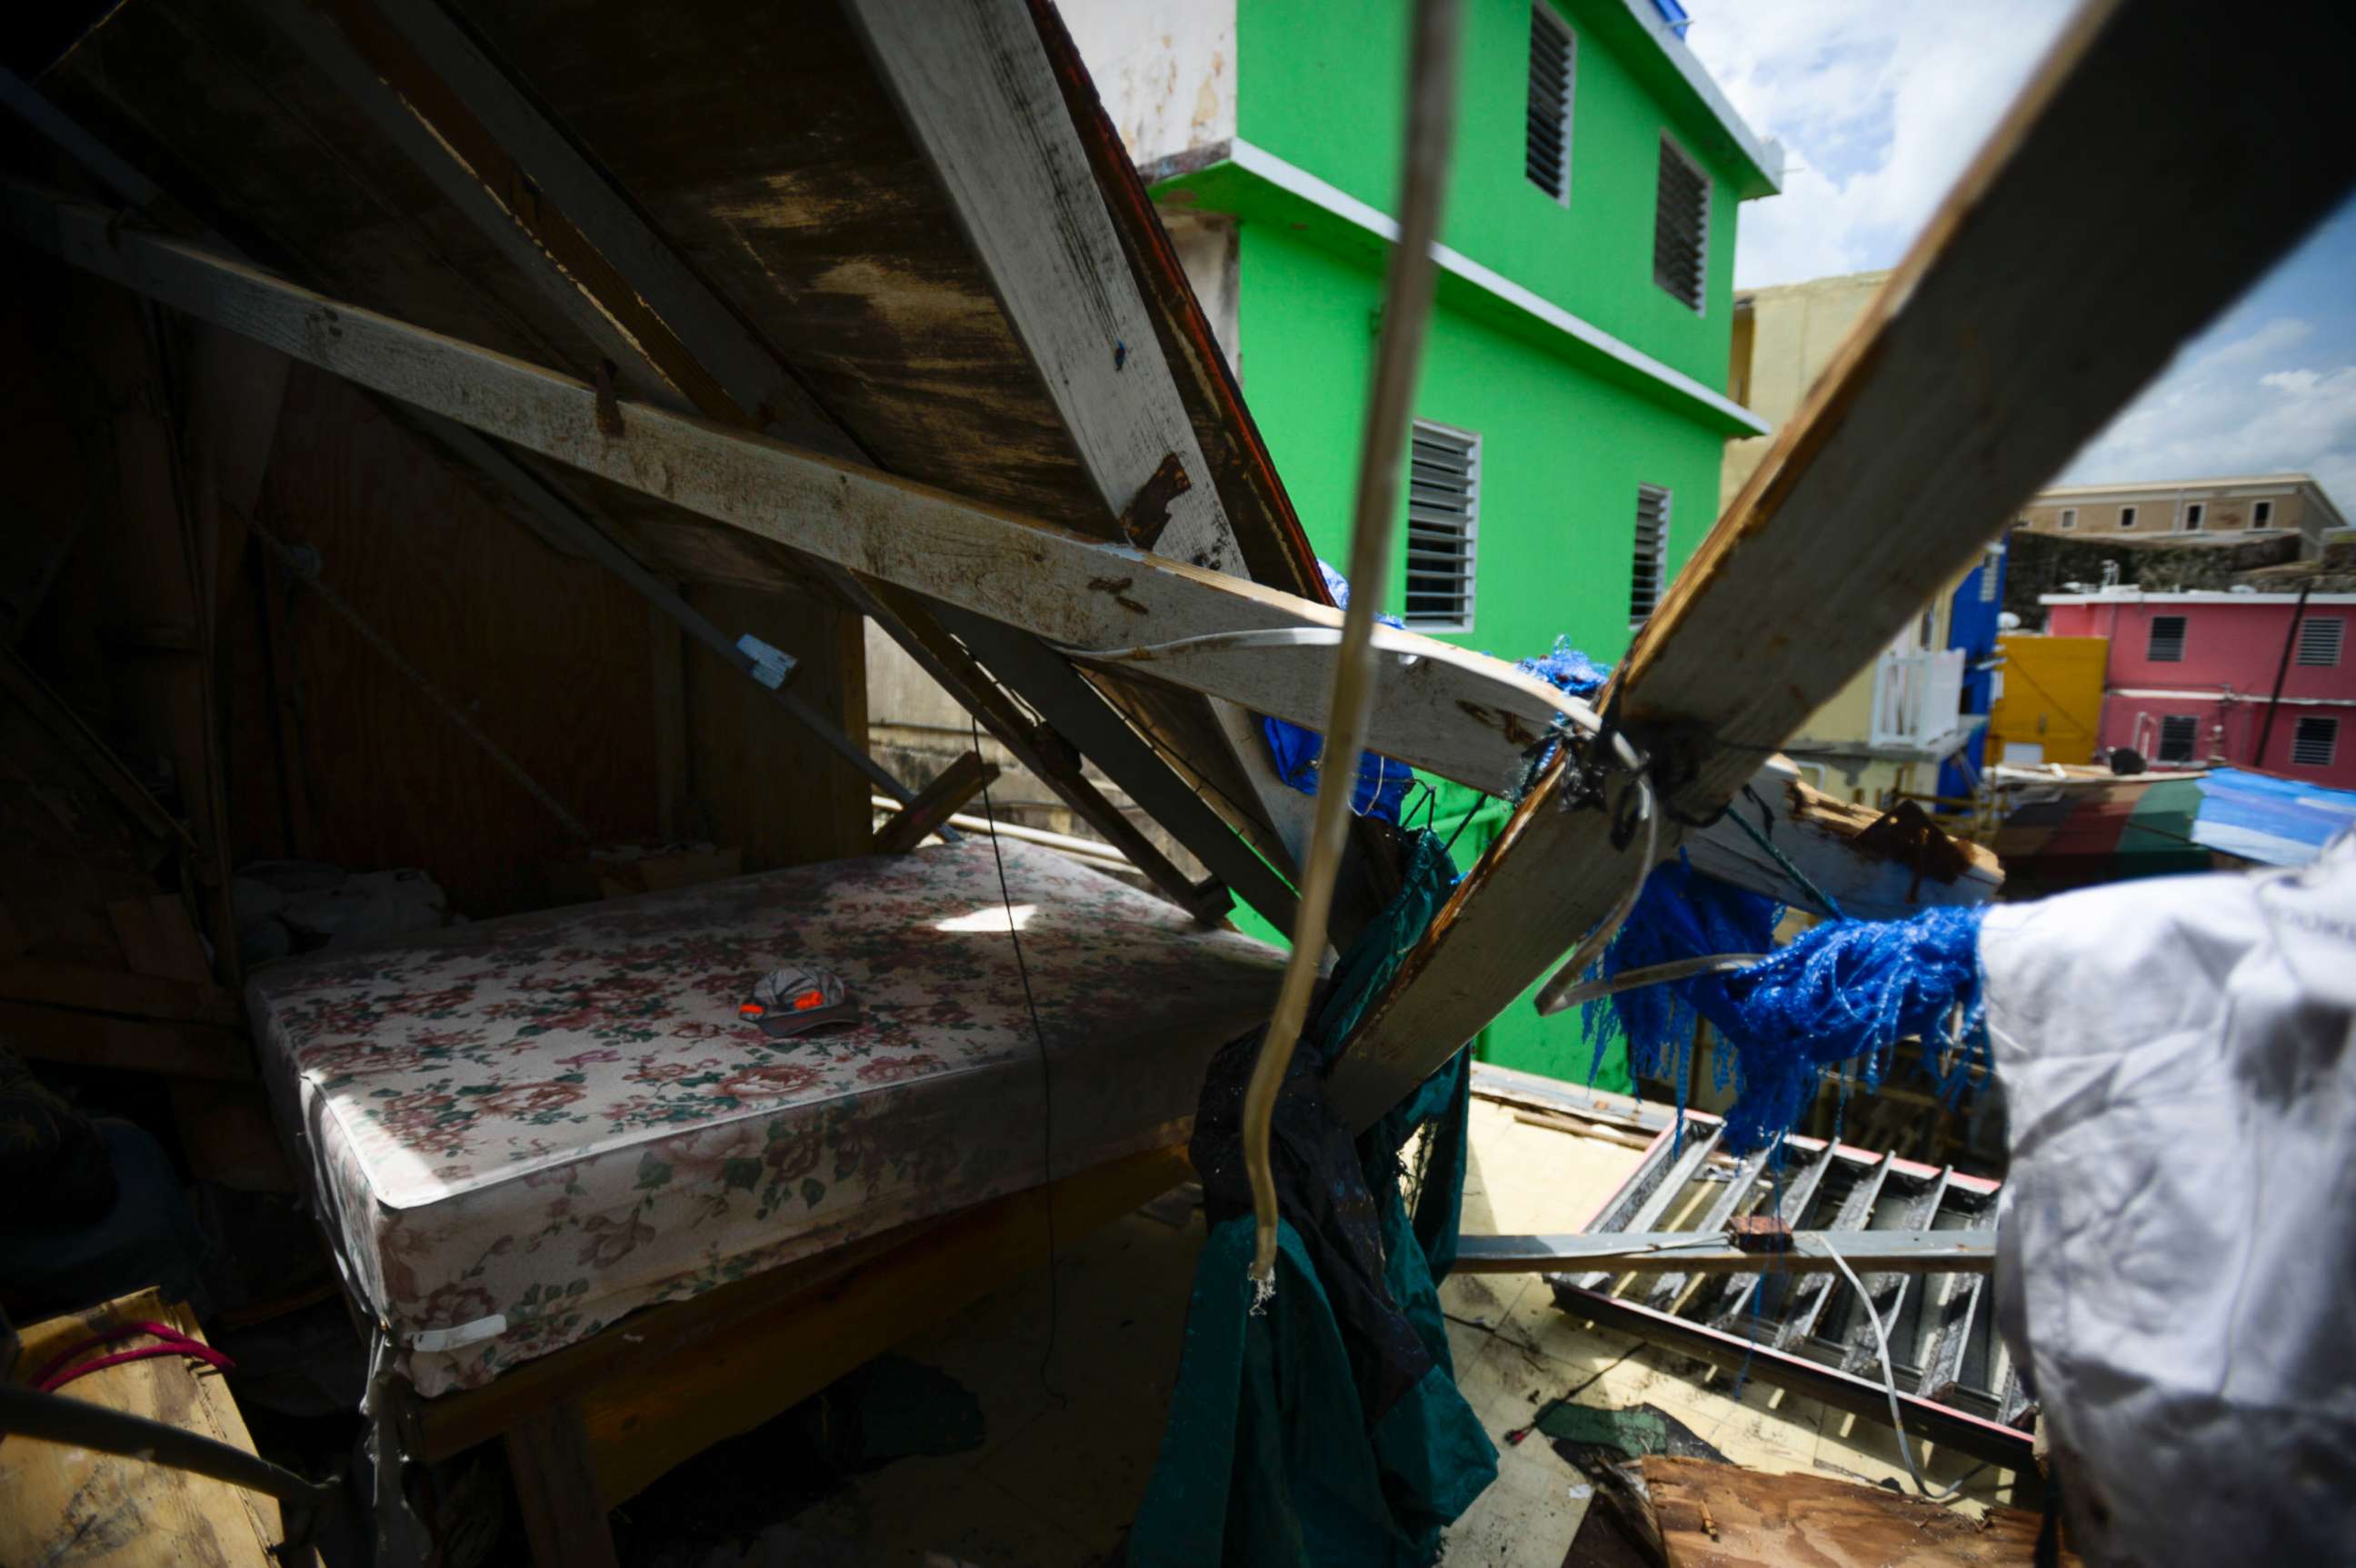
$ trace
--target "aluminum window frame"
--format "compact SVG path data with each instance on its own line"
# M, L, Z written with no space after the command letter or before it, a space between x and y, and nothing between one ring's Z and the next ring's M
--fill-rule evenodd
M1470 634L1477 618L1480 506L1485 441L1480 433L1418 417L1411 422L1400 568L1400 617L1409 629L1431 635ZM1442 618L1415 607L1416 529L1448 526L1448 520L1417 519L1414 475L1417 440L1427 435L1438 438L1438 445L1461 444L1464 449L1466 498L1456 579L1461 586L1459 615Z
M1697 316L1707 318L1707 302L1709 286L1709 251L1715 182L1707 168L1684 147L1672 132L1665 128L1660 132L1661 162L1656 166L1653 270L1655 285ZM1665 166L1671 157L1683 166L1699 184L1693 291L1690 299L1663 280L1660 257L1662 248Z
M1545 0L1531 0L1530 55L1526 74L1525 177L1530 184L1567 210L1573 181L1574 122L1579 50L1577 31ZM1561 63L1562 83L1553 122L1558 143L1557 177L1552 185L1541 183L1531 170L1540 107L1537 98L1540 34L1546 35L1545 41L1558 47Z

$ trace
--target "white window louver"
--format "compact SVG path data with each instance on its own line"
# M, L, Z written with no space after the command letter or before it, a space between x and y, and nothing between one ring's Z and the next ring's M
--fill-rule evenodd
M2180 616L2155 616L2148 624L2147 658L2150 661L2177 662L2184 659L2187 631L2187 618Z
M2161 719L2158 761L2190 763L2194 760L2198 739L2198 718L2194 715L2167 715Z
M2344 619L2340 618L2309 618L2303 620L2299 628L2296 661L2300 666L2332 668L2340 662L2344 633Z
M1414 423L1411 439L1405 571L1406 592L1403 619L1410 628L1429 631L1469 631L1473 625L1481 445L1479 436L1419 420Z
M1706 297L1706 267L1710 187L1708 176L1665 133L1661 139L1656 202L1654 266L1656 284L1691 309L1700 313Z
M1571 115L1575 78L1576 43L1569 29L1543 0L1532 6L1526 134L1526 175L1532 183L1558 201L1567 205L1570 174Z
M2291 762L2298 766L2329 767L2335 759L2338 723L2336 719L2321 717L2302 717L2297 722L2292 743Z
M1671 491L1660 487L1640 484L1633 532L1630 614L1632 627L1642 625L1656 607L1666 585L1667 539L1670 523Z

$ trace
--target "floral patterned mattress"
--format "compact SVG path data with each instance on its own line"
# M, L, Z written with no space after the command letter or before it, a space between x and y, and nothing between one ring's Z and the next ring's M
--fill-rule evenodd
M508 1367L587 1337L635 1308L687 1296L874 1231L1042 1182L1043 1065L987 841L788 870L458 928L421 940L274 964L253 976L248 994L272 1090L301 1148L349 1284L388 1325L416 1389L426 1395L485 1383ZM1053 1174L1183 1139L1207 1058L1270 1009L1283 961L1273 949L1229 931L1203 931L1164 902L1046 851L1004 842L1005 873L1052 1072ZM796 962L834 969L863 1006L858 1024L795 1039L766 1037L737 1013L765 972Z

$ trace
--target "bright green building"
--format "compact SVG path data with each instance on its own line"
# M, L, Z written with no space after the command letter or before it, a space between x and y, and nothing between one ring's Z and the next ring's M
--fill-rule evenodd
M1732 323L1732 263L1740 203L1776 191L1781 151L1753 135L1724 101L1655 0L1467 0L1461 103L1435 310L1424 357L1408 517L1383 605L1419 629L1505 658L1544 653L1560 635L1608 663L1715 518L1723 443L1768 427L1725 395ZM1068 0L1062 7L1108 107L1152 189L1313 544L1331 562L1345 559L1363 405L1376 347L1403 129L1410 7L1398 0ZM1546 1020L1517 1005L1483 1036L1483 1056L1530 1070L1583 1079L1589 1063L1574 1016ZM1442 797L1442 821L1474 811L1456 854L1468 865L1503 817L1503 805L1451 787Z

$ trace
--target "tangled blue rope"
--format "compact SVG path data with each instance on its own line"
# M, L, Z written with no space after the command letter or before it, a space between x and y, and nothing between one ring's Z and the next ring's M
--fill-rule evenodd
M1925 1071L1951 1106L1987 1056L1976 946L1981 910L1938 907L1901 921L1837 920L1819 925L1750 968L1625 991L1587 1004L1584 1021L1595 1046L1593 1073L1611 1037L1624 1036L1635 1069L1677 1082L1681 1114L1696 1017L1708 1018L1730 1048L1719 1060L1719 1082L1738 1089L1725 1123L1724 1146L1745 1154L1772 1144L1805 1113L1825 1069L1854 1063L1867 1086L1879 1086L1901 1039L1920 1038ZM1782 910L1773 901L1701 875L1682 856L1654 870L1631 916L1596 969L1601 978L1695 956L1767 950Z

